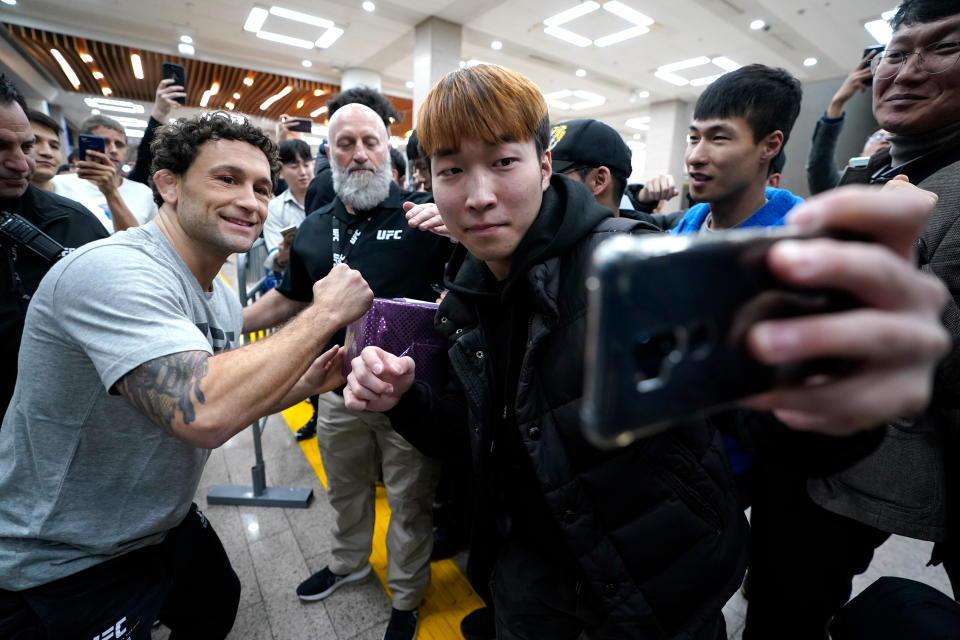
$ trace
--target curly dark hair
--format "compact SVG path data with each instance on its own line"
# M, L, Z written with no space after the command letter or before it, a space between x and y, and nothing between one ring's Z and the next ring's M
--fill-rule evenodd
M160 170L166 169L178 176L183 176L192 164L203 144L212 140L235 140L249 143L263 152L270 165L272 185L276 189L280 167L277 145L258 127L254 125L245 117L221 111L217 111L175 121L160 127L156 132L155 137L150 146L153 158L151 165L151 175ZM162 206L163 201L155 185L153 189L154 199L158 206Z
M26 112L28 109L24 99L12 81L3 74L0 74L0 106L8 106L9 104L16 103Z

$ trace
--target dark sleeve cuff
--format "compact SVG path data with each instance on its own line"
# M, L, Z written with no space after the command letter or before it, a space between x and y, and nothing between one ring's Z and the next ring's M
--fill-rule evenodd
M828 117L825 112L821 117L821 121L828 123L839 123L845 121L845 110L839 117L835 118Z

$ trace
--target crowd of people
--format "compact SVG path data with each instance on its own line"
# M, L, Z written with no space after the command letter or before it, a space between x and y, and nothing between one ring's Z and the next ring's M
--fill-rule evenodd
M392 512L386 542L392 609L383 640L415 639L432 559L466 548L468 578L485 605L460 623L465 640L727 638L722 607L738 588L748 597L744 639L944 638L960 630L960 604L925 584L884 578L849 603L852 582L891 533L930 541L960 599L960 392L960 274L957 270L960 145L960 8L946 0L904 0L891 22L894 37L883 51L867 54L841 86L818 123L806 170L815 196L806 201L780 186L785 153L802 100L801 82L784 70L754 63L721 76L700 94L690 123L685 158L690 206L673 214L657 213L681 186L667 174L630 186L631 152L616 130L593 118L551 123L543 95L530 79L497 65L478 64L451 72L430 89L404 154L390 147L390 128L400 117L383 94L363 86L345 90L329 101L329 132L318 154L283 123L273 137L237 114L214 112L167 122L185 88L163 81L132 171L123 175L127 139L119 122L95 115L78 128L106 142L62 176L62 133L55 119L27 108L15 85L0 75L0 325L8 338L0 348L0 638L147 638L158 620L177 638L226 638L240 602L240 582L210 522L193 502L208 454L259 418L309 399L315 414L295 438L317 440L333 512L329 564L290 588L304 603L322 599L371 573L375 484L382 480ZM581 431L588 265L595 247L616 234L721 234L727 229L787 226L818 233L816 239L776 242L764 258L771 273L792 287L836 290L857 301L845 310L756 322L744 337L753 359L776 366L840 359L851 366L805 378L614 450L595 449ZM344 329L380 298L436 299L435 327L448 343L449 382L441 389L415 379L415 360L368 345L342 375ZM841 173L833 160L846 102L871 79L877 133ZM262 237L270 252L263 266L273 287L245 308L218 275L226 260ZM242 345L244 333L273 328L269 338Z

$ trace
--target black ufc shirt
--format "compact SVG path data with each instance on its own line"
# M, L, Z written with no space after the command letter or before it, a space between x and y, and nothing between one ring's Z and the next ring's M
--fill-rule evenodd
M434 301L439 295L430 285L442 283L443 269L454 245L449 239L430 232L411 228L408 224L401 204L407 200L418 204L432 202L432 195L424 192L405 192L392 183L387 198L372 210L349 214L339 198L307 216L297 231L292 244L289 261L277 291L291 299L303 302L313 301L313 284L327 275L335 263L335 254L345 255L344 263L360 272L378 298L402 297L428 301ZM343 331L335 335L332 343L342 344Z

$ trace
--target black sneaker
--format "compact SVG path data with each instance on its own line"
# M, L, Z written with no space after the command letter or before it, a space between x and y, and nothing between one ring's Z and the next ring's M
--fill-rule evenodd
M386 630L381 640L412 640L416 637L418 625L418 613L417 609L406 611L393 608L391 614Z
M306 440L315 437L317 432L317 416L315 412L314 414L306 424L295 433L295 437L298 442Z
M306 601L314 601L323 599L344 584L365 578L372 571L369 564L362 569L346 575L335 574L327 567L314 574L297 587L296 592L299 598Z
M495 640L496 634L493 607L488 606L473 611L462 619L460 626L461 632L465 640Z

